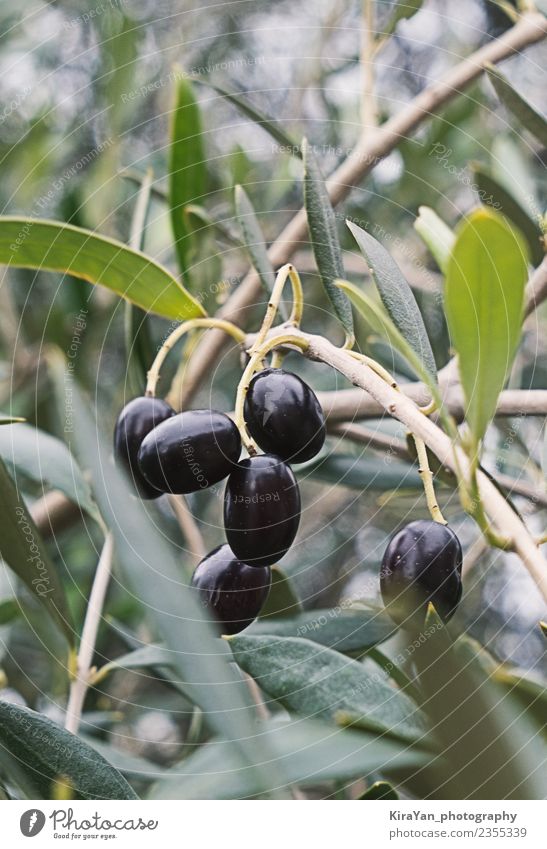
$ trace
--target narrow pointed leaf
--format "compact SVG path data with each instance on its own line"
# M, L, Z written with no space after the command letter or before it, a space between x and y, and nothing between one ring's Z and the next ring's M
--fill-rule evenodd
M249 636L242 634L228 639L236 661L244 671L252 676L263 691L291 711L312 718L335 719L339 713L346 714L358 719L361 727L414 742L423 737L425 725L414 703L403 694L387 684L380 674L372 674L359 663L337 652L314 643L307 639L275 636Z
M15 267L61 272L109 288L118 295L146 310L171 319L183 320L204 315L202 307L179 283L170 272L148 256L117 241L62 222L14 217L0 217L0 263Z
M470 214L458 229L457 238L448 266L445 291L445 309L452 342L457 352L460 376L466 403L466 418L476 443L481 440L495 412L497 401L512 365L521 335L525 284L527 277L527 250L522 239L499 214L487 209L480 209Z
M506 108L518 119L525 129L532 133L543 146L547 146L547 121L511 84L504 74L491 64L485 68L499 98Z
M265 604L258 616L267 623L271 621L274 616L276 619L290 617L295 615L301 612L302 607L297 595L291 584L290 580L278 566L271 567L271 576L272 580L269 594Z
M395 262L383 246L373 237L353 222L346 222L366 260L384 305L393 322L403 337L419 358L431 377L436 379L437 370L433 353L422 316L412 290Z
M0 701L0 746L13 756L45 799L51 799L52 785L62 775L69 779L77 798L88 799L134 799L138 798L123 776L98 753L78 737L66 731L44 716L32 710Z
M280 151L290 153L298 158L302 156L300 146L287 134L279 123L252 105L241 92L233 93L224 88L205 79L189 75L188 79L196 83L202 84L214 91L233 105L247 117L267 132L280 146Z
M314 153L307 140L305 138L302 146L304 157L304 197L311 243L320 277L336 314L348 336L353 337L353 321L351 307L347 298L335 285L335 280L344 277L342 254L337 232L334 212L321 171Z
M0 534L0 556L25 585L40 604L41 603L72 645L74 640L74 631L61 578L49 556L37 529L24 504L2 460L0 458L0 513L2 517L2 530Z
M541 230L537 222L532 219L528 213L508 190L503 186L479 164L473 164L472 168L481 201L486 205L491 207L500 212L518 228L526 239L529 247L531 260L533 265L539 265L543 259L544 253L541 241Z
M419 213L414 223L414 227L430 251L441 271L446 274L449 257L455 241L454 233L448 225L430 208L422 205L419 209Z
M206 154L204 149L200 110L191 84L186 78L178 76L175 86L175 100L172 115L169 163L169 204L173 232L180 270L185 280L191 279L189 272L189 259L191 252L191 239L186 227L184 211L189 204L198 204L206 190L207 180Z

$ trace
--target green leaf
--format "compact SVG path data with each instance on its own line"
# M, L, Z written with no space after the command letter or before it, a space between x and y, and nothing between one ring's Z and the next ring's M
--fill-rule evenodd
M474 163L472 169L479 192L479 197L482 203L500 212L514 224L520 230L527 241L530 251L531 260L533 265L539 265L543 259L544 253L540 239L542 235L539 225L530 216L517 200L491 175L480 164Z
M335 280L344 277L342 254L337 232L334 212L321 171L312 148L305 138L302 145L304 162L304 198L310 237L317 267L324 287L336 314L349 337L353 338L353 321L351 307L346 296L335 285Z
M202 307L178 282L170 273L153 259L117 241L65 223L38 219L18 217L0 217L0 262L9 266L61 272L106 287L145 310L179 321L204 315Z
M450 227L430 208L426 206L420 206L418 212L419 213L414 223L414 228L429 249L439 268L444 273L446 273L448 262L455 240L454 234Z
M402 0L402 3L398 0L394 5L394 10L390 19L383 31L382 36L388 36L392 34L401 20L409 19L415 15L420 9L423 4L424 0Z
M21 608L16 598L9 598L11 599L6 599L0 602L0 627L9 624L18 618L21 613Z
M45 799L51 798L52 784L60 775L68 777L79 799L137 799L136 795L123 776L100 755L80 739L61 728L47 718L31 710L0 701L0 742L13 757L17 759Z
M280 152L287 152L298 158L302 156L300 146L283 129L279 123L255 107L239 93L233 93L220 86L200 77L190 75L186 77L193 82L205 85L214 91L233 105L247 117L260 126L280 145Z
M266 636L273 636L297 638L304 638L342 653L349 653L365 651L386 640L393 635L396 629L392 622L383 611L371 609L345 609L342 606L330 609L318 609L304 612L286 618L272 619L259 619L245 631L245 637Z
M547 146L547 121L524 97L515 90L505 75L492 65L487 65L486 70L489 77L499 98L504 105L520 122L543 146Z
M315 459L297 469L297 476L311 477L325 482L361 490L377 490L396 489L400 487L409 488L420 488L422 484L417 468L398 460L391 460L388 464L383 457L336 454L331 453L325 457Z
M474 440L478 443L482 438L495 412L497 401L513 362L521 334L525 285L527 278L527 253L523 241L500 215L491 210L479 209L470 214L458 228L456 242L448 265L445 292L445 309L452 342L458 355L459 372L466 403L466 417Z
M207 180L206 153L204 147L200 110L191 83L179 73L176 80L175 99L172 115L169 162L169 205L176 250L182 275L186 280L189 276L189 256L191 252L190 240L185 221L184 210L187 205L199 203L206 190Z
M394 801L399 799L399 797L393 786L389 782L383 781L378 781L373 784L365 791L360 798L362 800L392 800Z
M437 370L433 353L422 316L412 290L391 256L377 240L353 222L347 221L348 226L366 260L384 306L398 330L418 357L432 378L436 379Z
M264 692L295 713L312 718L335 719L338 714L349 714L360 722L360 727L406 740L415 741L423 737L425 726L413 702L397 690L388 685L381 674L372 674L357 662L307 639L286 637L238 635L227 639L236 661L244 671L251 675Z
M376 737L346 729L337 729L319 722L301 719L291 722L271 721L253 726L254 738L263 740L275 760L275 764L284 776L284 786L288 788L293 784L303 787L329 781L345 781L378 771L386 772L403 768L414 769L424 765L430 756L416 748L382 737ZM150 799L241 799L257 796L257 788L245 764L233 749L221 740L213 740L174 767L152 788Z
M0 414L0 425L6 425L16 423L21 423L26 421L25 418L19 417L15 417L3 415Z
M433 377L421 358L403 336L381 305L371 298L355 285L345 280L339 280L335 283L347 293L351 301L360 313L379 335L388 340L392 346L404 356L417 375L429 388L438 406L442 408L442 401L439 391L436 377Z
M105 679L110 674L118 670L125 670L148 669L157 670L180 692L187 698L191 698L191 690L170 671L177 668L177 659L172 652L162 645L146 645L131 651L109 662L100 668L93 680L94 685Z
M258 275L264 290L269 296L275 280L275 271L269 258L264 237L259 224L252 204L243 188L238 184L235 188L235 202L236 216L242 232L244 244L250 260ZM288 316L285 306L281 303L281 313L283 318L287 320Z
M279 566L276 565L271 568L271 587L266 602L259 615L260 619L270 621L272 617L290 617L300 612L302 608L297 595L291 584L290 579L287 577Z
M33 522L2 460L0 458L0 513L4 519L0 536L0 556L23 582L34 596L44 607L52 618L60 627L68 641L69 645L73 645L74 632L62 582Z
M431 624L424 629L425 640L421 640L413 656L418 672L418 682L423 698L424 709L428 714L444 757L431 764L429 793L435 798L498 799L544 799L547 793L547 776L545 770L547 747L536 726L511 695L490 679L473 646L466 641L452 641L448 629Z
M93 500L90 488L83 473L63 442L55 437L30 425L24 424L17 424L0 429L0 456L12 471L14 479L20 473L42 484L44 491L49 488L61 491L72 501L94 518L98 520L98 510Z

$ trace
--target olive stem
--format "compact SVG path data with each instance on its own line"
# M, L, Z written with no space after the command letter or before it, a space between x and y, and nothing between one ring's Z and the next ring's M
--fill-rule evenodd
M297 271L292 264L287 263L279 271L273 286L268 305L261 327L249 352L252 357L264 341L274 322L287 278L291 281L293 301L292 310L287 325L298 327L301 321L303 310L303 291L301 281Z
M234 421L240 433L243 445L251 456L257 455L258 447L248 433L244 416L244 405L250 382L265 356L271 351L285 345L294 345L304 352L309 344L301 337L290 334L282 334L265 341L258 349L254 344L249 352L251 354L250 359L242 375L237 389L235 407Z
M107 533L95 574L85 616L73 679L71 683L65 721L65 729L75 735L79 728L84 701L94 670L91 665L93 658L97 636L107 590L111 574L113 554L113 540L112 533Z
M419 474L423 484L427 505L432 518L436 522L446 525L447 523L438 504L436 497L433 479L433 475L430 467L425 444L422 438L412 434L415 444L418 457L419 467Z
M216 328L222 330L233 338L239 345L245 341L245 333L232 322L216 318L196 318L182 323L176 327L163 343L154 360L147 376L146 396L155 396L157 384L159 379L162 365L167 356L177 342L189 331L202 328Z

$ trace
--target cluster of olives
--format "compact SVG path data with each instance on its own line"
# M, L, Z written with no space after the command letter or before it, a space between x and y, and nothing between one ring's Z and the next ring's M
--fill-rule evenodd
M294 541L300 521L300 491L290 464L311 460L322 448L326 433L324 415L314 391L296 375L281 369L268 368L253 376L245 398L244 415L248 431L264 453L241 460L241 438L235 423L224 413L208 409L176 413L165 401L151 397L138 397L125 406L118 418L115 431L115 455L133 480L139 495L151 499L164 493L185 494L205 489L228 477L224 499L224 523L227 543L213 550L198 564L191 582L199 590L202 603L218 621L224 634L239 633L257 617L267 598L271 582L271 566L285 556ZM387 612L398 625L412 629L423 626L428 603L432 602L444 622L452 616L462 596L462 551L457 537L449 527L432 521L411 522L392 538L384 554L379 581Z
M251 381L245 398L244 415L249 433L265 453L241 460L241 439L237 427L226 414L212 410L193 410L176 413L165 401L151 397L138 397L124 407L116 422L114 444L116 459L131 477L141 498L154 499L163 493L186 494L205 489L228 477L224 499L224 522L227 544L211 552L197 567L191 582L199 589L203 604L212 610L226 633L236 633L248 625L259 613L267 597L271 581L270 567L287 553L297 533L301 509L299 488L290 463L302 463L314 457L322 448L326 434L324 416L316 395L298 376L282 369L268 368L255 375Z

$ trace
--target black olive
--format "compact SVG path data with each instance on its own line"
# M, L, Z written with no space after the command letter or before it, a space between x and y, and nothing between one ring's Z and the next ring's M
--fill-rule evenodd
M175 415L175 411L164 400L153 397L142 396L132 400L121 411L116 422L114 433L114 453L116 460L132 480L138 492L144 498L153 499L158 497L163 493L145 480L139 468L137 458L142 441L156 426Z
M230 635L241 631L254 621L260 612L267 598L271 583L271 572L269 567L258 568L252 567L237 559L228 545L224 544L210 552L198 565L192 577L192 585L199 589L201 604L211 612L221 625L222 633Z
M242 561L253 566L269 566L280 560L288 551L297 533L300 517L300 493L292 469L276 456L266 454L249 458L240 462L229 477L226 488L224 506L224 521L227 540L235 554Z
M462 549L457 536L449 527L430 520L418 520L410 523L392 537L384 554L380 575L381 592L387 611L396 624L414 630L424 626L428 603L432 602L443 621L448 621L454 613L462 595L461 569L462 565Z
M313 390L295 374L279 369L268 368L254 376L250 383L245 402L244 415L249 432L263 451L276 455L286 462L301 463L313 458L321 449L324 443L326 432L323 411Z
M176 415L159 425L143 440L138 456L139 467L146 480L153 486L163 491L180 494L194 492L211 486L226 477L237 463L241 452L241 441L238 429L229 417L221 412L207 409L186 411Z

